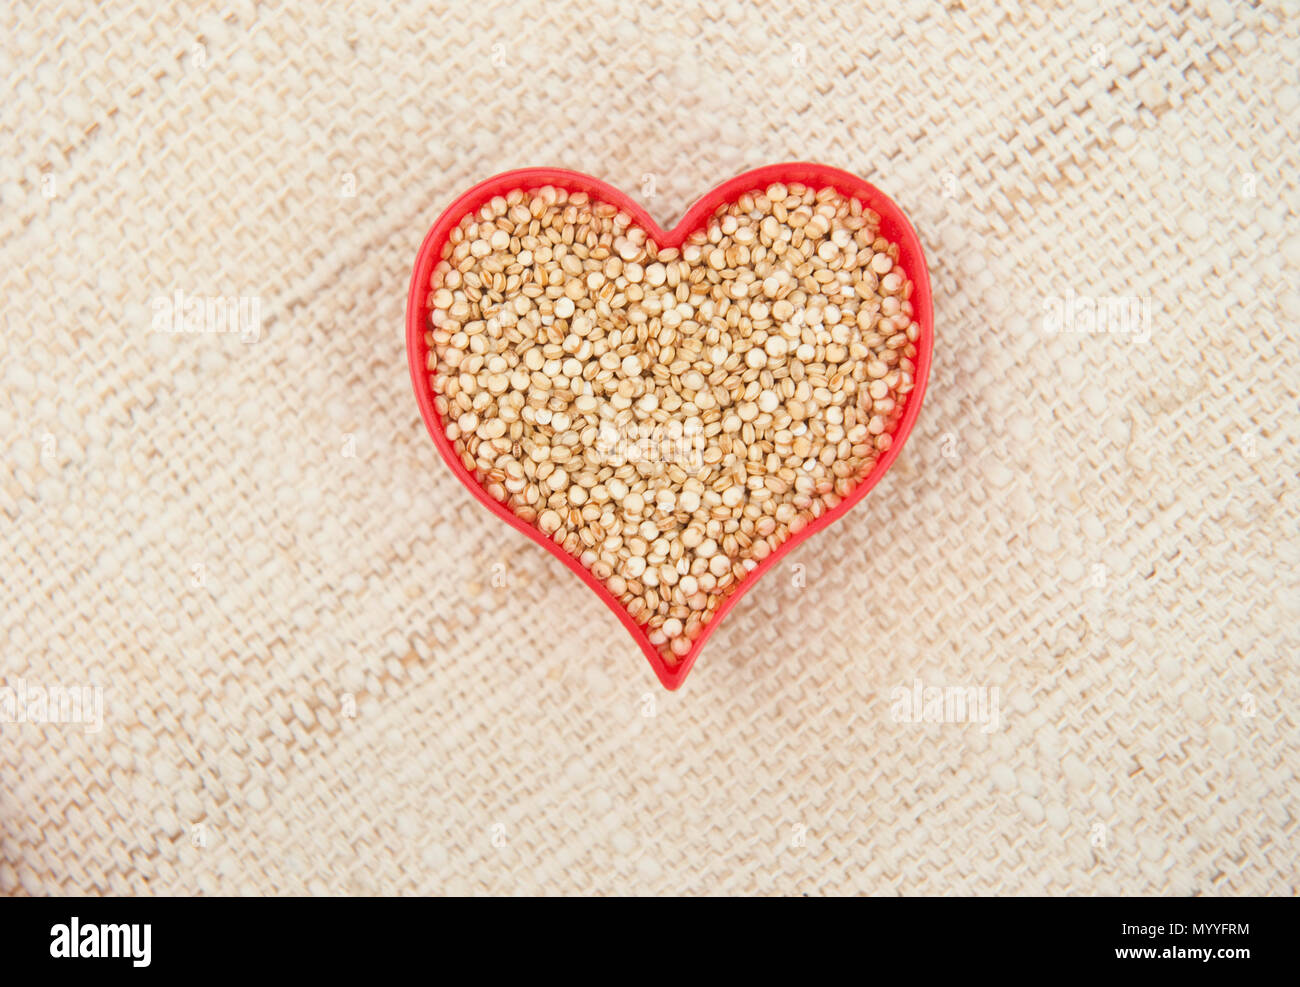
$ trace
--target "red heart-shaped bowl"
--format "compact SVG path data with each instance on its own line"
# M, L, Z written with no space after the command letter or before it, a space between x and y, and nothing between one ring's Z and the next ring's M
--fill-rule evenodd
M670 691L680 687L709 637L740 598L791 549L847 514L876 484L897 457L918 416L929 373L933 346L932 300L927 265L918 237L902 210L876 187L850 173L815 163L785 163L760 168L733 177L700 198L671 231L663 231L644 209L619 190L588 175L560 169L534 168L515 170L494 176L463 193L440 216L425 237L416 258L407 303L407 351L412 384L428 431L449 468L488 510L547 549L578 575L617 616L640 646L661 683ZM836 506L810 522L762 560L728 596L679 662L670 665L619 601L578 559L488 494L464 466L445 433L430 380L428 343L430 279L450 236L462 219L498 195L548 186L582 192L624 210L660 247L680 247L690 234L705 227L719 206L776 182L832 189L857 200L880 216L879 233L899 247L899 264L913 285L913 316L919 328L913 387L893 434L893 442L855 489Z

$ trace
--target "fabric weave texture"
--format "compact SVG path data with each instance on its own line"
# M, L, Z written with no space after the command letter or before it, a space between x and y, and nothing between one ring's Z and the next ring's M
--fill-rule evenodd
M0 163L0 293L3 297L0 689L101 688L103 725L0 721L0 893L27 894L1296 894L1300 812L1298 408L1300 20L1295 3L588 2L206 6L125 1L10 5L0 12L0 65L8 82ZM893 470L844 520L795 550L726 618L680 693L664 693L617 620L560 563L477 505L437 457L410 391L402 329L407 283L418 244L442 208L477 179L529 164L580 169L627 190L667 227L707 188L745 169L786 160L819 160L872 180L908 211L927 251L935 293L935 361L921 418ZM179 299L245 299L241 332L166 331ZM903 715L915 687L981 690L997 717ZM1098 332L1089 312L1131 302L1141 317L1122 332Z

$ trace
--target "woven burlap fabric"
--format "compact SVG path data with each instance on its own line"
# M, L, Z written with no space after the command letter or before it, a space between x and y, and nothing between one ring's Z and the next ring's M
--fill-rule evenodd
M1297 883L1298 456L1297 10L1274 3L671 3L225 4L219 10L136 2L24 5L0 12L5 97L0 262L3 307L1 687L99 687L104 723L0 722L0 890L8 894L371 893L810 893L1295 894ZM665 693L615 618L559 562L481 509L437 457L412 396L404 355L404 298L416 247L441 208L480 177L527 164L574 167L627 189L667 226L709 186L750 166L813 159L863 174L908 209L929 255L935 296L935 363L920 422L890 474L846 519L794 551L728 616L680 693ZM256 333L170 333L156 320L176 294L257 299ZM983 722L909 722L901 695L918 684L984 690L1000 714ZM1049 324L1057 299L1137 299L1150 317L1127 334Z

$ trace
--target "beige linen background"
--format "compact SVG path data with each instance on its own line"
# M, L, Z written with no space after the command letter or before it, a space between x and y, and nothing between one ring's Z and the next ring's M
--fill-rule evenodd
M0 889L5 893L808 893L1295 894L1297 889L1298 403L1299 14L1284 3L600 2L181 6L135 2L8 5L0 15L4 103L0 286L3 295L2 688L100 687L104 724L0 722ZM627 189L667 226L706 188L743 169L786 159L815 159L863 174L910 211L933 265L935 363L920 423L891 473L849 517L790 555L726 619L681 692L665 693L616 619L554 559L481 509L445 468L421 424L406 372L402 318L410 266L426 228L460 190L501 169L542 164L582 169ZM156 300L256 298L249 336L156 331ZM1044 317L1069 296L1145 300L1151 317L1129 333L1052 332ZM896 696L921 686L977 688L999 703L989 722L902 722Z

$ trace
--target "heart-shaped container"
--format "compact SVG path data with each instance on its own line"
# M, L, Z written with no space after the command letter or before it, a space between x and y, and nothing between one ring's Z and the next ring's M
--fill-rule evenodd
M520 169L496 175L467 190L448 206L426 235L417 256L409 289L406 321L409 370L420 410L432 439L451 471L492 513L546 548L577 574L615 614L639 644L659 680L670 691L680 687L707 640L739 599L793 548L842 517L874 487L899 454L919 414L931 364L933 344L932 298L927 265L918 237L902 210L875 186L847 172L819 164L796 162L763 167L733 177L701 197L671 231L663 231L644 209L618 189L583 173L547 168ZM465 468L446 435L430 381L426 335L429 325L430 279L451 234L463 218L494 198L516 189L535 189L548 185L580 192L623 209L660 247L680 247L691 233L705 227L719 206L747 192L779 183L832 188L846 196L855 198L880 216L880 234L899 247L899 265L913 284L912 304L919 329L913 389L893 434L895 440L851 494L774 550L728 596L679 662L670 665L615 596L574 557L492 497Z

